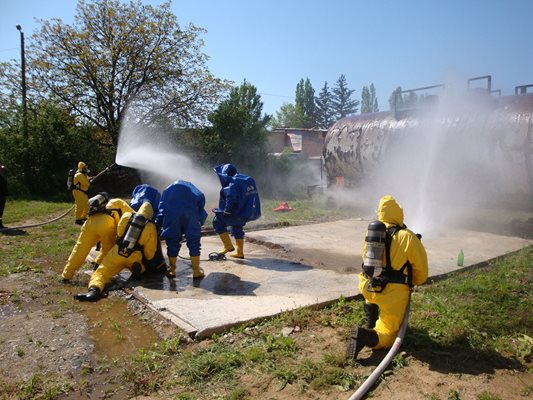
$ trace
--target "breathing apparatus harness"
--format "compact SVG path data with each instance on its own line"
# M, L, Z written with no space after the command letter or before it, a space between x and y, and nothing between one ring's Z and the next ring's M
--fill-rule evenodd
M118 237L116 243L119 249L119 255L125 257L129 257L133 252L138 250L142 251L144 247L138 242L143 230L149 220L141 214L137 213L131 216L126 227L125 232L126 232L122 237Z
M406 225L400 226L396 225L387 229L385 225L380 221L372 221L368 226L368 234L365 239L366 243L366 251L364 257L362 268L364 273L368 280L366 288L369 292L380 293L383 291L388 283L394 283L407 284L411 289L412 285L412 267L408 260L399 270L392 269L390 254L390 249L393 237L399 230L406 229ZM383 267L383 252L385 252L385 260L386 264ZM403 272L407 269L407 275Z

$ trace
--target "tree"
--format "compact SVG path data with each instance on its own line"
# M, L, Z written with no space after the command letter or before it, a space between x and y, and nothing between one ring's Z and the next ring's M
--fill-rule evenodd
M343 118L349 115L357 112L359 104L359 100L352 100L351 97L355 90L348 90L345 76L342 74L338 79L334 88L333 89L333 101L332 99L334 113L337 119Z
M275 128L281 127L294 128L299 128L305 126L305 117L303 113L302 109L294 104L288 103L284 103L276 113L276 115L271 121L271 126Z
M372 82L369 88L365 86L363 87L362 91L361 110L361 114L368 113L377 112L379 111L375 88Z
M79 0L74 25L65 24L59 18L41 22L41 31L33 35L34 43L28 52L33 87L43 96L52 96L60 101L85 121L106 131L110 135L107 141L116 144L121 123L127 111L131 111L138 121L149 124L162 114L175 121L176 126L191 126L203 121L205 115L213 108L226 84L212 76L206 66L207 57L200 50L203 43L199 36L204 30L191 24L185 28L180 27L175 16L170 9L170 3L166 2L157 7L142 4L140 0L132 0L127 4L117 0Z
M327 129L331 126L334 121L333 101L332 94L329 89L326 81L323 87L320 92L319 96L315 98L316 110L316 116L317 126L322 129Z
M397 87L392 93L390 97L389 98L389 102L390 110L394 111L395 110L403 108L403 102L402 91L401 87Z
M297 85L296 89L295 98L295 104L296 108L300 110L304 118L303 125L299 126L292 126L298 128L311 128L316 126L315 117L315 111L314 90L310 81L308 77L304 82L303 78L302 78Z
M268 132L266 126L271 118L268 114L262 115L263 104L255 86L245 81L238 87L234 87L226 100L222 101L216 110L207 117L212 125L203 131L203 148L211 163L231 162L236 164L238 169L247 168L252 171L261 168L262 161L266 160L266 144Z

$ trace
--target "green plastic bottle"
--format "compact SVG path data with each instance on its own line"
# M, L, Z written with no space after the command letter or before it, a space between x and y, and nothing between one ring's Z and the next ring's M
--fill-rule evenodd
M457 260L457 266L458 266L462 267L464 263L464 253L462 249L461 249L458 255Z

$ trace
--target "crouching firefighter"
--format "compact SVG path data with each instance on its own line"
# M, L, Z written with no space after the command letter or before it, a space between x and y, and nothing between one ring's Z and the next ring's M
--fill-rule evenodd
M83 225L75 245L62 272L63 283L69 281L74 275L77 270L82 266L90 252L92 247L100 242L100 251L95 260L95 264L99 265L102 261L104 257L115 244L117 233L117 225L123 213L133 211L126 201L117 198L109 199L109 195L105 192L101 192L89 200L89 207L88 218Z
M352 329L346 352L347 359L354 360L365 345L374 349L379 349L391 347L398 333L407 307L412 286L424 284L428 275L428 265L426 252L419 236L409 230L404 224L403 209L392 196L387 195L381 198L378 207L378 221L372 221L369 225L362 252L363 258L363 271L359 275L359 283L358 287L365 300L364 307L366 322L364 326L356 326Z
M157 246L157 230L155 224L150 220L153 216L153 210L150 202L145 202L140 207L138 212L125 212L118 223L116 243L106 255L99 266L93 274L88 285L88 293L74 295L74 298L81 301L96 301L100 298L105 287L115 275L125 268L130 269L133 277L138 277L147 269L143 263L143 257L147 260L152 260L156 254Z
M138 211L142 204L149 202L152 207L154 217L153 219L157 229L157 249L153 259L147 259L144 257L142 262L146 269L146 273L165 273L167 270L167 265L163 254L161 241L160 238L160 228L156 220L157 216L159 213L159 205L161 198L161 193L155 188L147 184L140 184L134 188L130 202L130 206L134 211Z

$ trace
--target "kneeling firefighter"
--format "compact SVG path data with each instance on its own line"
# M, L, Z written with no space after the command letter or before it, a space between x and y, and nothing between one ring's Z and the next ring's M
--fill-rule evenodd
M191 261L191 265L193 272L193 278L201 278L205 276L204 271L200 268L201 232L201 226L204 224L208 214L205 210L205 195L191 183L183 180L178 180L167 187L162 193L161 201L159 207L159 213L156 219L158 224L162 226L161 234L161 238L165 240L167 245L167 254L169 261L169 268L166 275L171 278L176 276L175 272L177 259L181 246L181 240L185 237Z
M247 222L258 219L261 215L260 200L256 184L253 178L244 174L239 173L234 165L230 164L222 164L215 167L214 170L218 176L222 187L220 191L219 203L219 207L213 210L215 214L213 221L213 227L216 233L219 234L224 246L217 254L222 255L234 250L230 235L234 236L236 240L237 252L229 254L233 257L243 259L244 257L244 227ZM231 227L228 234L227 226Z
M154 218L154 223L156 224L157 232L157 249L153 258L149 259L143 258L143 264L145 265L147 273L163 273L167 271L167 265L163 254L160 236L160 230L155 218L158 214L158 210L161 197L160 192L155 188L147 184L142 184L135 187L132 193L132 197L130 201L130 206L134 211L138 211L141 205L145 202L149 202L152 207Z
M152 207L149 202L145 202L140 207L138 212L125 212L118 223L117 232L117 238L116 243L106 255L99 266L93 274L88 285L89 290L88 293L74 295L74 298L81 301L97 301L104 289L107 283L124 268L129 268L135 277L146 271L146 266L142 263L143 259L152 260L157 250L157 230L155 225L151 220L153 213Z
M362 348L366 346L376 349L391 347L399 331L409 299L411 287L415 285L422 285L428 278L428 266L427 255L419 236L408 229L403 223L404 217L402 208L391 195L381 197L378 208L378 221L374 221L369 224L367 235L363 244L363 272L359 274L359 290L365 298L364 308L366 316L366 323L364 327L357 326L352 329L351 338L347 346L347 359L355 359Z
M62 277L64 281L70 280L85 261L92 247L100 242L100 252L95 260L95 264L99 265L105 256L114 245L117 233L117 225L123 213L133 211L126 201L117 198L109 199L109 195L105 192L101 192L89 200L89 207L88 218L83 225L75 245L62 272Z
M91 181L90 172L86 164L81 160L78 164L78 168L72 178L70 172L67 184L72 193L75 204L75 223L82 226L88 216L88 193Z

